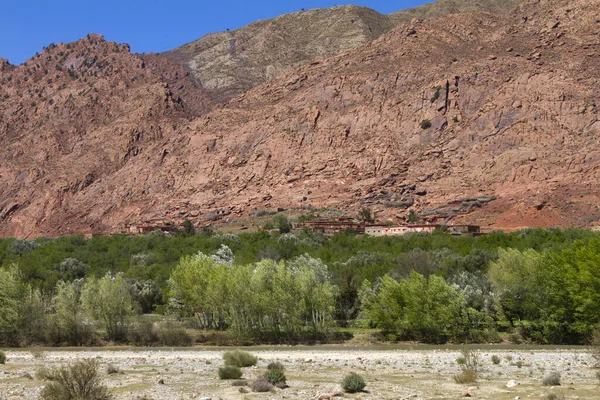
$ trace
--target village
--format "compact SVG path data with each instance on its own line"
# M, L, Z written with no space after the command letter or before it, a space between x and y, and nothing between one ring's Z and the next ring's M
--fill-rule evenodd
M348 217L339 217L337 218L319 218L304 222L293 222L291 225L291 230L308 230L321 233L328 236L350 232L361 235L376 236L401 236L410 233L432 233L437 230L448 232L455 236L468 235L476 236L483 235L480 226L476 225L464 224L450 225L435 223L423 223L405 224L397 225L393 224L371 223L354 218ZM161 219L136 223L128 224L125 231L121 233L134 235L150 233L154 231L171 232L176 231L184 226L181 224L177 224L171 221Z

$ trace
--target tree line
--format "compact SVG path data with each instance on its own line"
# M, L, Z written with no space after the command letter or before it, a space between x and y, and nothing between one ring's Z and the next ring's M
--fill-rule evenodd
M176 234L154 233L136 236L70 236L53 239L41 238L32 241L0 239L0 341L2 345L24 345L35 343L54 345L89 345L105 341L141 344L164 344L176 337L189 344L192 340L184 327L228 333L239 343L286 342L329 339L343 326L378 328L383 340L417 340L430 343L494 341L504 339L542 343L584 343L600 318L600 234L585 230L531 229L509 234L497 232L481 237L454 237L446 233L412 234L401 237L372 237L350 233L327 237L311 231L246 233L241 235L183 232Z

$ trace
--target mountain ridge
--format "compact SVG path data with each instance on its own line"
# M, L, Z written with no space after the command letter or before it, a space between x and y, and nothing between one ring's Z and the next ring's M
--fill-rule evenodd
M523 0L509 0L499 3L489 0L474 2L470 0L439 0L436 2L386 15L369 8L352 5L302 11L283 15L272 19L258 21L236 30L213 33L162 54L181 63L196 76L206 90L218 101L226 101L258 85L266 82L291 68L349 51L374 40L400 23L408 22L415 18L432 18L454 13L484 11L499 13L508 11Z

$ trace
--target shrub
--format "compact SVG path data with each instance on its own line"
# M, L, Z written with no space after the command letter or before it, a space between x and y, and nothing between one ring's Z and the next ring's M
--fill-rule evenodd
M0 349L0 364L5 364L6 362L6 354L2 351Z
M263 377L261 377L251 382L250 387L251 388L253 392L268 392L273 389L273 385L267 380Z
M170 321L160 325L156 332L158 340L161 345L170 346L191 346L194 341L193 339L186 331L182 326L176 323Z
M477 371L472 369L466 369L461 372L461 373L454 375L454 381L459 384L476 382L478 375L477 376Z
M557 372L552 372L544 377L542 381L542 385L545 386L560 386L560 381L561 375Z
M283 364L278 361L276 361L268 364L267 369L270 370L279 370L283 371L284 369L284 368Z
M219 377L221 380L232 379L237 379L241 378L242 374L242 370L239 367L230 365L226 365L219 367L218 372Z
M363 378L359 375L355 373L350 373L344 377L342 383L342 387L345 392L350 393L355 393L360 392L365 388L366 384Z
M247 381L243 379L239 379L241 380L235 380L230 384L234 387L242 387L247 385Z
M36 368L36 372L35 375L37 379L42 380L48 380L50 375L50 370L46 367L44 365L40 365Z
M137 346L150 346L156 344L159 340L158 336L154 328L154 324L150 320L143 318L138 318L136 322L132 326L128 333L128 341Z
M433 103L439 99L441 88L440 86L437 86L436 85L434 94L431 99L431 103Z
M496 355L492 355L491 359L492 363L496 365L500 364L501 360L500 357Z
M286 382L286 377L282 369L272 369L270 370L269 370L264 374L264 378L270 383L274 385L281 384L285 384Z
M430 120L429 119L425 119L421 121L420 125L421 129L425 130L426 129L430 128L432 125Z
M234 350L230 351L226 351L223 356L226 365L236 366L241 368L256 365L258 358L248 352L240 350Z
M460 364L461 372L453 377L456 383L467 383L476 382L478 375L478 371L479 359L476 353L472 350L465 348L461 350L462 355L457 361L461 360Z
M108 364L106 367L106 373L109 375L118 374L122 374L122 372L119 367L112 364Z
M40 394L40 399L45 400L59 400L74 399L97 400L110 400L114 398L102 383L98 375L98 365L96 361L88 359L76 363L72 365L47 371L46 375L46 379L50 381L43 389Z

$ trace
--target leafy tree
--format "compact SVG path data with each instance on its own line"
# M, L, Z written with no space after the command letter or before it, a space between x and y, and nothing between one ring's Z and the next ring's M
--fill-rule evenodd
M361 299L365 316L377 326L389 331L397 332L407 339L416 339L431 343L440 343L456 336L457 332L464 328L456 322L461 320L461 312L466 309L464 298L445 282L443 278L433 275L428 278L413 271L408 279L397 281L386 275L374 289L366 280L361 289Z
M81 294L84 283L82 279L70 282L59 281L56 288L56 294L53 299L54 306L56 311L55 317L55 321L57 329L57 340L62 343L79 346L80 345L89 344L93 334L91 330L81 302Z
M374 222L374 218L370 209L366 208L364 208L360 210L359 214L359 218L364 221L370 223Z
M123 341L126 337L128 330L128 325L130 318L134 313L133 301L129 292L127 283L122 274L113 275L109 273L98 280L91 278L87 280L82 290L81 297L84 309L91 318L100 323L106 332L107 339L113 341Z
M286 215L282 214L278 214L273 217L273 225L275 229L278 229L281 234L289 233L291 231L291 227L292 227L290 222Z
M182 233L186 236L192 236L196 234L196 229L192 222L188 219L187 218L183 221L182 228Z
M0 343L7 345L13 345L17 344L18 334L18 326L23 317L21 305L23 301L24 285L22 284L20 274L16 266L13 265L7 268L0 268Z

